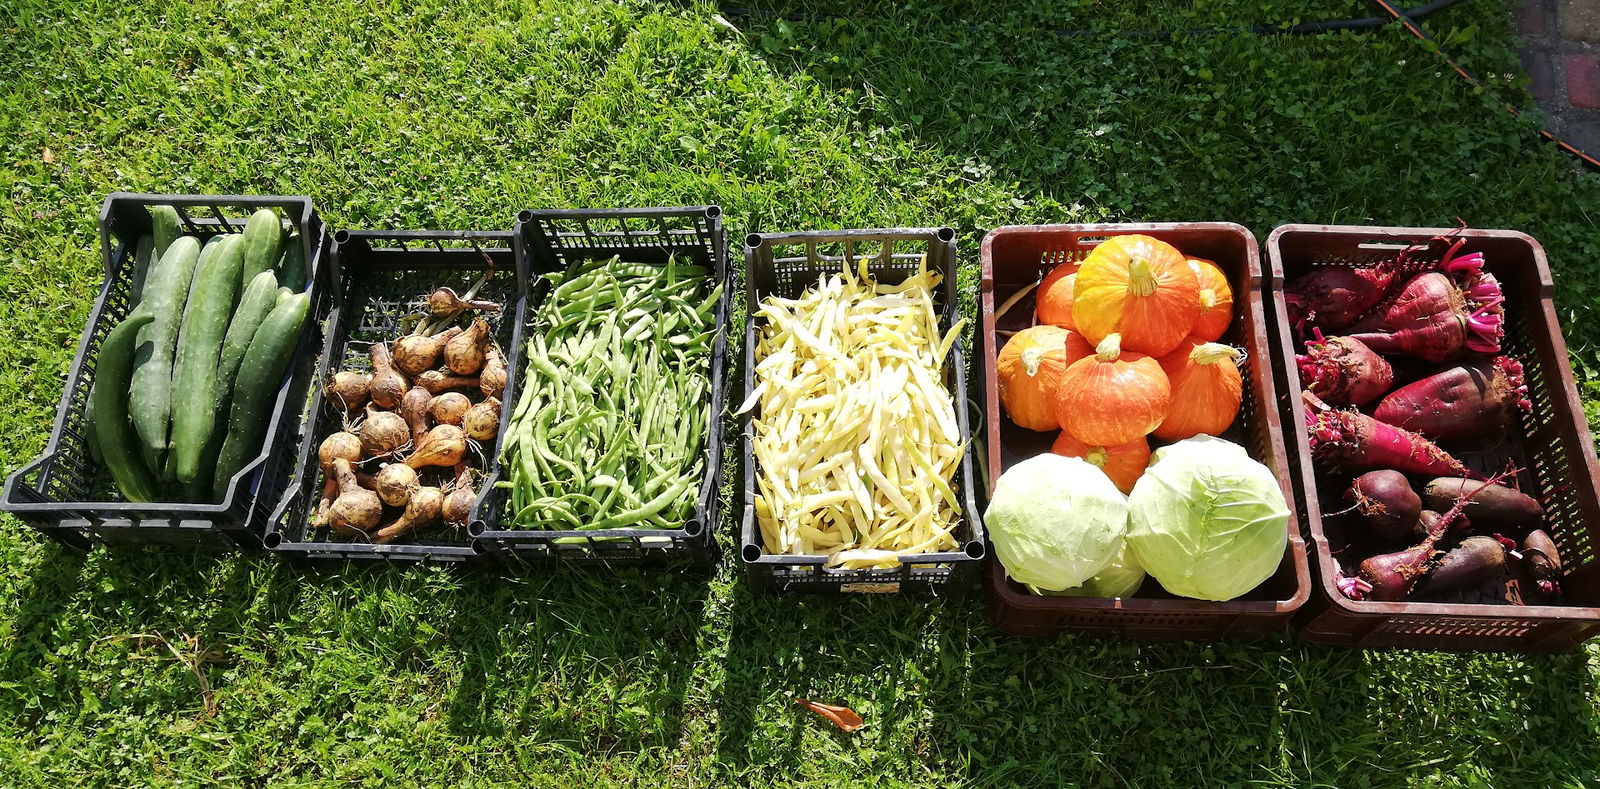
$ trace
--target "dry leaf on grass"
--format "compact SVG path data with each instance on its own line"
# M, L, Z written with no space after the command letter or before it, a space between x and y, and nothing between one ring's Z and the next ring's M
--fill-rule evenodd
M846 732L852 732L862 727L865 723L860 716L848 707L829 705L811 701L796 696L795 701L831 722L838 728Z

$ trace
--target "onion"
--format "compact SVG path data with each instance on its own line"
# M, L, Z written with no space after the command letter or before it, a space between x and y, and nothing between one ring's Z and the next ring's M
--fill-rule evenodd
M470 327L447 342L444 348L445 363L451 372L464 376L478 373L484 365L487 350L491 340L488 323L483 318L477 318Z
M458 527L466 526L470 518L472 507L477 497L477 493L472 484L472 470L463 463L458 468L456 477L447 487L448 492L443 505L442 514L446 523Z
M404 377L394 369L387 344L380 342L373 342L369 350L373 371L369 389L371 400L381 408L393 408L397 406L408 387Z
M352 463L359 462L363 456L363 444L359 437L349 432L341 431L330 435L320 444L318 452L320 465L324 472L331 477L333 473L333 461L338 458L342 458Z
M490 441L497 435L499 428L501 401L493 396L473 406L462 416L461 424L468 438L479 441Z
M463 416L473 406L466 396L458 392L447 392L432 397L427 412L437 424L462 425Z
M374 410L369 407L366 418L359 429L360 440L364 451L368 457L387 454L403 448L410 442L410 430L404 419L392 412Z
M349 371L338 371L325 389L325 397L345 411L353 411L362 407L368 400L371 377L369 374Z
M467 446L465 436L461 428L453 425L444 424L433 427L406 460L406 464L414 468L437 466L451 467L460 463L466 452Z
M455 377L441 371L433 370L424 373L417 377L417 384L427 389L430 393L437 394L454 389L473 388L479 388L481 380L477 377Z
M492 345L486 350L484 364L480 374L480 389L486 396L499 398L504 396L507 379L506 365L497 346Z
M464 310L473 309L483 310L498 309L500 305L492 301L482 300L465 299L455 293L454 289L447 287L441 287L431 293L428 300L430 314L435 317L449 316L454 315Z
M378 544L386 544L438 519L445 498L443 493L438 487L419 487L411 496L403 514L393 522L384 526L373 534L373 543Z
M384 504L394 507L404 507L412 498L414 493L420 486L418 475L414 469L402 463L390 463L384 465L374 479L374 489Z
M414 334L405 336L395 341L393 352L393 361L396 368L406 375L415 376L435 366L439 355L446 343L463 332L459 327L453 327L440 334L432 336Z
M337 478L340 492L329 508L329 525L337 532L346 536L354 536L377 525L382 516L382 502L374 492L364 489L358 484L349 461L338 457L334 462L334 472Z
M413 443L419 442L426 433L429 427L427 416L428 406L434 396L421 386L415 386L407 391L400 404L399 413L409 426Z

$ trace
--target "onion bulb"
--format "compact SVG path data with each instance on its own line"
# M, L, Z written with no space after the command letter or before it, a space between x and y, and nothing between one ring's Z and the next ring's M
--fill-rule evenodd
M374 479L374 489L384 504L393 507L404 507L411 499L414 493L420 486L419 477L414 469L402 463L390 463L384 465Z
M468 438L478 441L490 441L497 435L499 428L501 401L493 396L467 410L462 418L461 424Z
M454 425L443 424L435 427L426 435L406 461L407 465L416 468L435 466L451 467L460 463L466 453L467 447L465 435L461 428Z
M458 392L446 392L431 398L427 411L436 424L462 425L463 415L473 406L465 395Z
M374 410L369 408L365 419L359 429L360 440L364 451L368 457L384 455L400 449L410 442L410 430L404 419L392 412Z

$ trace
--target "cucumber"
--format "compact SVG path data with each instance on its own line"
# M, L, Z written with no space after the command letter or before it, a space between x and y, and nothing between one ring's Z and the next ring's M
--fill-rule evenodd
M172 363L182 318L183 307L200 253L200 243L192 236L184 236L172 242L167 253L162 254L151 276L139 311L152 315L155 319L140 331L128 407L151 469L162 468L161 458L167 447L171 412L170 408Z
M218 459L213 487L213 501L220 502L225 498L232 477L260 453L271 412L284 372L290 363L309 312L310 298L309 294L297 294L274 308L258 329L247 350L235 381L233 401L229 415L227 436Z
M304 290L306 286L307 275L305 255L301 237L297 232L289 236L286 242L280 267L279 281L296 292Z
M280 304L282 303L295 294L295 291L286 286L278 287L276 302Z
M157 256L154 245L154 235L146 234L137 241L133 262L130 296L130 309L137 306L142 298L144 285L149 271L155 264Z
M227 401L232 394L235 377L247 349L259 326L277 303L278 289L275 276L268 270L257 275L251 282L240 299L227 329L217 367L216 376L218 382L216 400L218 405Z
M200 473L203 449L217 423L218 359L233 309L243 258L231 252L240 244L237 236L231 234L218 244L216 254L202 254L184 310L173 370L171 448L175 463L175 478L181 483L192 483Z
M142 330L156 319L152 314L140 311L127 317L110 332L101 346L96 364L96 380L90 394L95 414L93 425L104 456L104 464L111 473L116 484L128 500L138 502L154 501L158 494L156 481L140 456L141 442L128 418L129 395L134 366L135 348Z
M93 391L91 387L91 392L85 408L84 425L84 435L86 446L92 459L97 463L104 464L104 456L99 444L97 431L95 425L96 420L95 414Z
M239 286L242 291L259 272L273 270L282 253L284 239L283 226L278 214L270 209L263 208L251 215L244 230L244 267Z
M158 256L164 255L171 244L182 235L179 218L175 208L165 205L153 205L148 207L152 225L151 233L155 250Z

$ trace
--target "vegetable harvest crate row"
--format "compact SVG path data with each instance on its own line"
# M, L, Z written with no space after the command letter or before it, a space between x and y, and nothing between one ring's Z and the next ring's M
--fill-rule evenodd
M718 207L522 212L512 231L326 231L307 198L116 194L108 197L100 219L106 282L92 310L45 455L8 477L1 507L60 541L77 546L175 544L214 550L268 547L285 559L489 562L705 563L716 557L713 528L723 520L723 423L737 409L743 478L733 486L738 556L760 587L794 591L958 593L984 577L996 626L1018 635L1063 632L1188 639L1257 636L1292 623L1309 640L1343 645L1462 649L1561 650L1600 632L1600 593L1591 531L1600 527L1594 446L1580 413L1550 300L1549 273L1536 243L1517 233L1469 231L1507 285L1508 349L1528 362L1534 411L1524 421L1516 462L1530 470L1523 487L1545 504L1549 530L1562 551L1565 606L1513 606L1354 602L1340 594L1315 473L1311 470L1284 300L1284 277L1310 265L1351 259L1374 236L1410 244L1438 235L1430 230L1291 227L1272 234L1265 268L1253 235L1227 223L1005 227L983 241L980 350L971 397L986 423L969 425L965 358L957 327L955 235L947 228L752 234L744 242L747 325L742 354L728 346L735 282ZM1007 422L996 398L995 361L1004 331L1016 330L1021 309L996 322L996 307L1060 262L1079 259L1104 238L1138 233L1156 237L1216 263L1234 293L1233 323L1220 340L1244 351L1242 408L1226 434L1276 476L1292 516L1279 570L1253 591L1224 603L1174 597L1151 578L1133 597L1040 597L1011 581L991 551L980 514L988 483L1018 460L1048 450L1048 442ZM300 235L313 313L279 384L260 452L227 485L220 504L127 502L89 451L87 406L101 343L131 307L134 249L151 229L148 206L171 205L183 231L200 237L242 231L249 212L269 208ZM940 468L940 490L919 491L925 511L892 534L857 536L869 542L915 534L899 563L862 548L842 567L828 567L821 555L775 551L769 513L777 485L802 469L763 470L758 449L775 418L756 406L792 407L761 391L780 318L815 296L818 277L843 273L847 291L857 271L886 289L860 303L882 306L927 298L928 333L946 352L923 357L936 374L933 405L948 415L917 429L948 430L954 443L923 458L918 468ZM629 274L662 277L701 298L706 334L651 338L664 307L610 317L619 344L624 325L663 354L688 344L707 353L700 391L705 420L672 414L704 434L689 437L682 510L676 528L579 528L558 501L512 497L502 451L507 424L558 395L524 383L529 343L555 323L565 327L555 286L614 257ZM404 332L414 298L439 285L460 289L490 271L478 294L495 306L486 316L507 368L495 435L468 449L456 480L423 484L476 484L470 511L456 526L435 525L388 545L348 536L313 518L324 490L318 442L361 415L332 403L323 387L337 371L366 371L365 347ZM526 436L539 438L537 464L562 428L527 420ZM938 282L912 299L897 296L900 282ZM635 498L629 523L661 508ZM807 532L801 545L844 537ZM744 364L742 392L731 389L739 361ZM900 365L894 371L915 382L922 373Z

